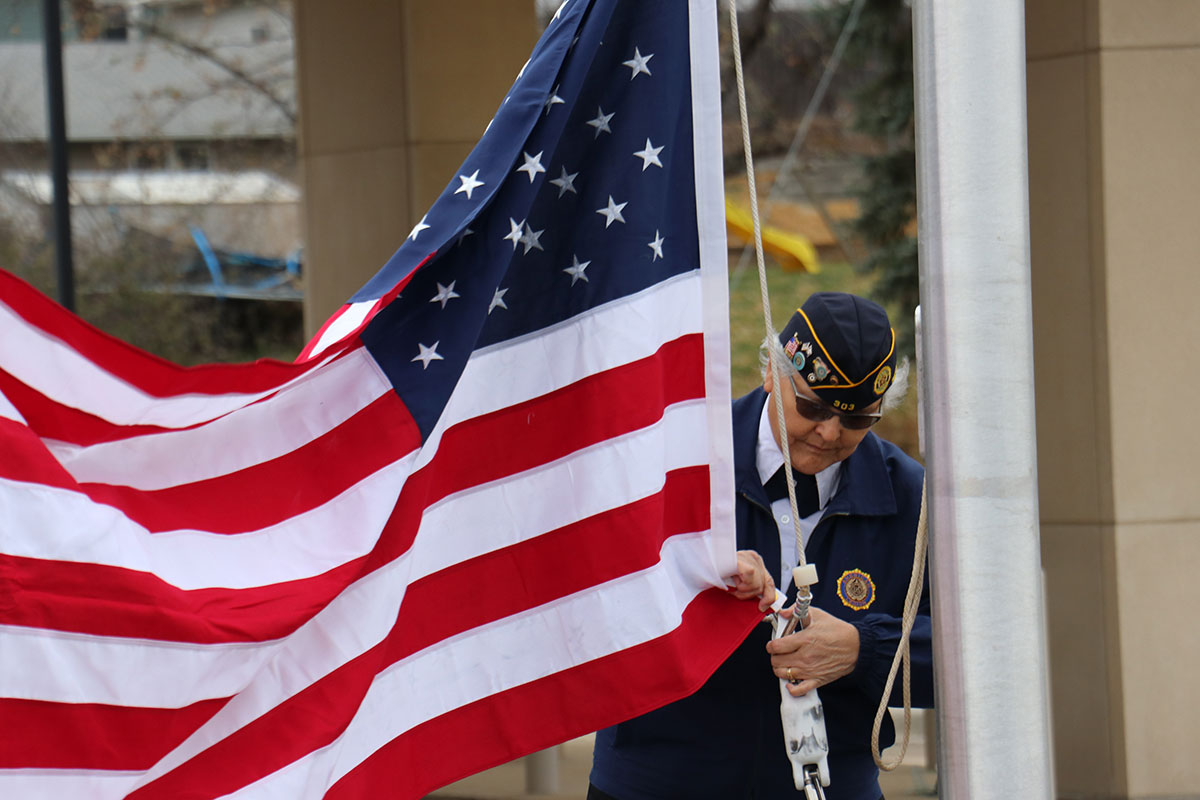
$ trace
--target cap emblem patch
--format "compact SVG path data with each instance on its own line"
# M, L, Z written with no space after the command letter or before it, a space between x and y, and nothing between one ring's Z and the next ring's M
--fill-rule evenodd
M874 382L874 393L881 396L888 388L890 384L892 376L892 369L888 366L884 366L878 373Z
M789 340L784 349L785 354L790 358L793 357L799 347L798 334L793 334L792 338Z
M839 598L845 606L857 611L866 610L875 600L876 588L869 574L858 569L844 571L837 583L837 593Z
M812 362L814 375L818 381L824 380L829 375L829 369L820 357L815 357Z

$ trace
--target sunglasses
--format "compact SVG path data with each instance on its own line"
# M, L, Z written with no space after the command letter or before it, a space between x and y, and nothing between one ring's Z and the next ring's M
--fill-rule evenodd
M814 422L823 422L837 416L842 427L849 430L864 430L870 428L882 418L882 413L844 413L831 408L820 402L809 398L801 393L795 382L795 375L788 376L792 382L796 411L801 417Z

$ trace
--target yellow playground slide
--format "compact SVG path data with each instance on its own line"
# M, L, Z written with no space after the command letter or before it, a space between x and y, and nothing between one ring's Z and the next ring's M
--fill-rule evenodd
M774 257L785 271L805 271L811 273L820 272L820 265L816 250L808 239L767 225L762 225L763 250ZM730 198L726 197L726 215L727 231L748 243L753 241L753 225L750 213L734 204Z

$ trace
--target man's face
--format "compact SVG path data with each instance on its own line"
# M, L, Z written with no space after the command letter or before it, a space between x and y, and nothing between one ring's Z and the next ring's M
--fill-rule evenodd
M792 467L803 474L815 474L832 465L849 457L868 433L868 429L854 430L844 428L836 415L822 422L808 420L797 412L793 394L796 390L811 400L821 402L802 379L786 380L786 372L782 390L787 440ZM769 397L768 417L774 438L778 443L777 416L774 397ZM768 369L763 388L770 394L773 390L773 373ZM882 401L878 401L870 406L860 410L859 413L873 413L879 410Z

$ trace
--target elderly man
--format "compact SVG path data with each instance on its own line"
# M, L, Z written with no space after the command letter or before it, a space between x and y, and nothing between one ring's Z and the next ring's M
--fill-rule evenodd
M901 631L901 617L912 564L923 477L922 466L868 429L903 396L906 380L896 375L895 335L881 306L844 292L812 294L768 348L783 366L780 386L767 368L763 386L733 402L737 546L758 553L778 585L794 600L790 571L798 559L773 393L782 394L788 459L793 469L806 560L818 568L809 628L771 642L769 625L759 625L698 692L683 700L597 733L589 798L596 800L799 798L783 743L778 679L790 679L789 691L798 695L819 687L830 747L828 800L876 800L882 796L870 748L871 728ZM924 594L911 639L914 704L928 707L933 701L928 593ZM745 553L739 553L740 596L751 596L754 580ZM889 718L885 718L880 747L895 739Z

